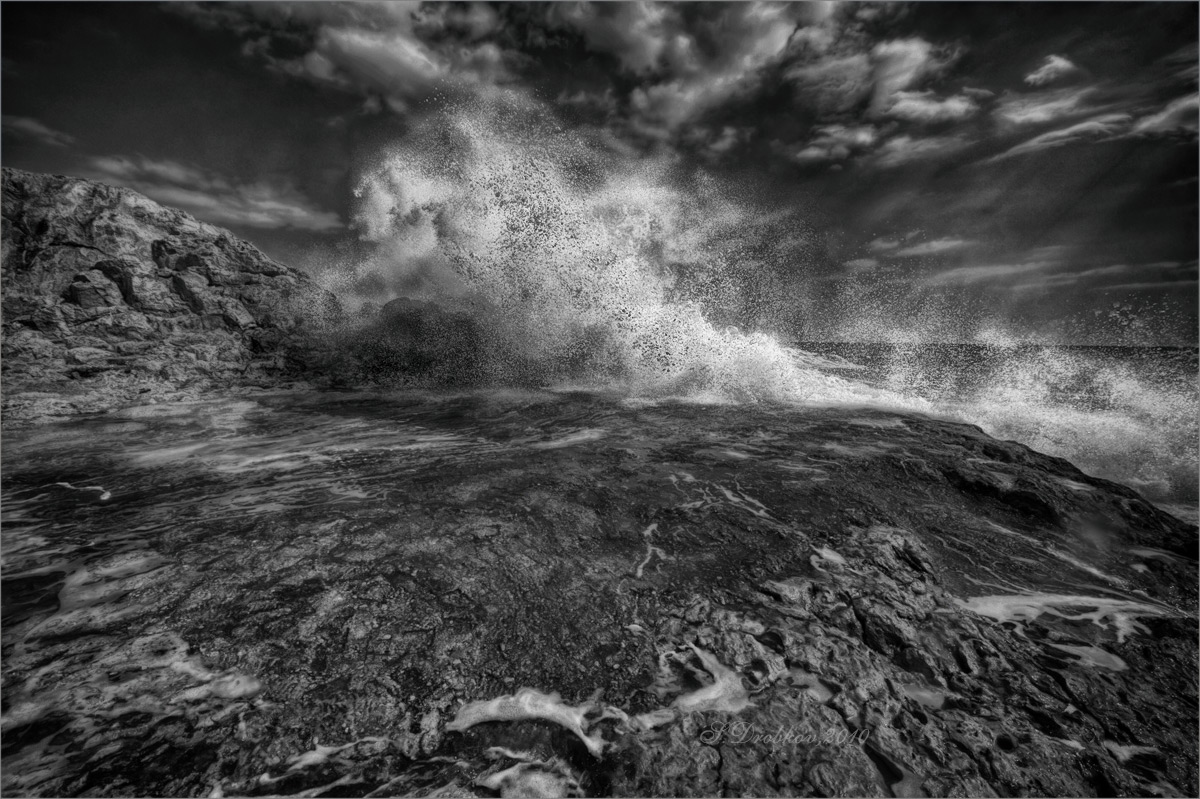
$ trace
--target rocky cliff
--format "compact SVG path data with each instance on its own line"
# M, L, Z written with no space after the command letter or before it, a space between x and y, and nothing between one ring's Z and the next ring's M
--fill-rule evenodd
M189 398L213 390L286 385L314 377L327 361L319 332L339 315L338 301L301 272L279 264L229 232L160 205L132 191L63 176L40 175L3 169L3 408L5 424L159 400Z

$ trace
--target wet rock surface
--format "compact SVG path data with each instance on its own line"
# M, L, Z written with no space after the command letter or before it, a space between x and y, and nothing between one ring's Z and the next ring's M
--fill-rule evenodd
M333 357L319 331L340 314L336 299L301 272L276 263L248 243L225 231L153 202L136 192L63 176L33 174L7 168L3 170L3 345L4 423L35 421L156 400L193 398L212 391L296 384L321 373Z
M881 411L631 403L599 395L514 392L275 395L251 401L160 405L4 435L3 789L11 795L650 796L1195 795L1197 788L1197 530L1122 487L968 426Z

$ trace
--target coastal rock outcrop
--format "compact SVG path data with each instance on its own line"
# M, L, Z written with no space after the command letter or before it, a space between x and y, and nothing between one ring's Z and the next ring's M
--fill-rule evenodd
M302 272L277 263L234 234L158 204L133 191L68 177L3 169L3 372L5 421L38 420L156 400L190 398L210 390L287 385L320 374L331 357L318 332L341 315L337 299Z

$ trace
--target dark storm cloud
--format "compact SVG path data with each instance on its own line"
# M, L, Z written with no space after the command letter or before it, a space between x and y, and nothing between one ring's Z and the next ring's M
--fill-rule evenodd
M701 174L727 179L739 200L818 231L811 237L791 237L778 262L830 282L894 281L927 292L1009 292L1014 303L1028 302L1041 289L1070 289L1076 306L1105 286L1177 295L1181 308L1195 292L1191 278L1135 264L1192 263L1195 256L1197 89L1196 6L1188 4L564 3L296 3L57 5L53 15L30 4L5 3L5 161L37 169L89 174L133 187L294 253L314 234L351 241L352 190L360 170L390 144L423 129L421 120L474 102L557 122L585 153L604 153L614 171L629 163L671 163L683 184ZM604 171L603 161L587 156L588 169Z

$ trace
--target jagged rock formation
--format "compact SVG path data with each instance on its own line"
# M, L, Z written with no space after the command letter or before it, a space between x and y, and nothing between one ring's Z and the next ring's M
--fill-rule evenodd
M306 274L274 262L250 244L225 231L158 204L135 192L74 178L3 169L3 377L5 422L44 418L153 400L191 397L211 389L227 390L241 386L276 386L313 375L329 360L315 332L339 313L337 298L316 286Z

